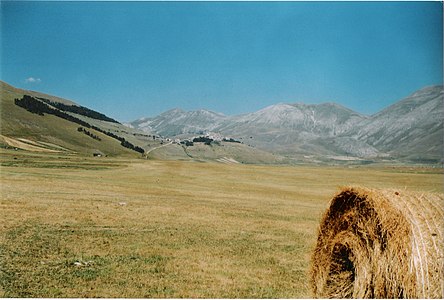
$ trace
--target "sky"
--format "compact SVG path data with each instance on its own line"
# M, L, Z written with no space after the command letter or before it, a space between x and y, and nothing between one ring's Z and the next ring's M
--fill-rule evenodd
M181 108L185 110L206 109L230 115L252 112L277 103L312 103L335 102L366 115L371 115L424 87L443 83L443 4L439 2L69 2L1 1L0 79L14 86L39 91L69 99L121 121L131 121L141 117L154 116L173 108Z

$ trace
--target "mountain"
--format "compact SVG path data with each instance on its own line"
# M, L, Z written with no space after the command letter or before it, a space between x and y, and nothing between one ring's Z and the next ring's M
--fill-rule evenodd
M432 86L421 89L408 97L390 106L366 120L347 134L358 140L364 141L370 145L395 157L405 157L415 160L439 159L443 157L444 136L443 125L444 110L443 101L444 97L443 86Z
M228 116L204 110L187 112L177 109L166 112L156 117L141 119L131 123L133 127L172 137L184 134L197 135L203 132L216 132L239 140L246 144L274 153L296 158L307 157L355 157L368 159L389 158L412 161L435 162L442 161L443 155L443 86L432 86L420 90L372 116L366 116L334 103L311 105L300 103L289 104L281 103L267 107L258 111L242 115Z
M256 112L237 116L226 116L208 111L195 111L187 112L177 109L168 111L154 118L143 118L131 123L136 129L147 130L171 137L183 136L183 134L198 135L207 132L217 132L225 136L234 138L254 147L275 153L290 156L310 155L314 153L320 155L336 155L375 156L377 152L374 148L360 141L340 139L341 143L336 143L333 148L327 140L338 137L368 118L340 105L333 103L325 103L317 105L310 105L301 103L291 104L279 103L281 104L272 105Z
M331 103L327 103L316 105L309 105L301 103L295 104L279 104L270 106L256 112L233 118L229 121L234 121L237 125L242 124L252 124L259 125L265 129L270 130L289 130L303 132L310 132L317 135L326 136L330 136L342 133L349 130L353 125L365 118L365 117L337 104ZM221 127L221 130L227 130L228 128Z
M202 110L186 112L180 109L173 109L168 111L167 111L154 118L143 118L130 123L131 126L148 132L152 131L164 136L176 136L182 134L193 134L202 131L208 131L214 129L222 120L227 117L221 114L206 110Z
M231 118L220 125L217 130L226 135L232 136L260 148L277 153L290 155L296 153L307 155L314 153L318 153L324 155L336 155L337 151L332 151L320 142L327 138L334 137L348 131L354 126L366 118L366 117L337 104L331 103L327 103L316 105L298 104L279 104L270 106L256 112Z

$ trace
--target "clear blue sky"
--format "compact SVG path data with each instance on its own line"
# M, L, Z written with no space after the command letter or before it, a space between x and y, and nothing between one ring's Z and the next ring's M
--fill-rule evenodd
M15 86L44 92L70 99L122 121L130 121L143 116L153 116L172 108L178 107L188 110L204 108L224 113L228 115L251 112L279 102L302 102L309 103L336 102L364 114L372 114L427 85L443 84L443 25L442 3L438 2L9 2L1 1L1 79Z

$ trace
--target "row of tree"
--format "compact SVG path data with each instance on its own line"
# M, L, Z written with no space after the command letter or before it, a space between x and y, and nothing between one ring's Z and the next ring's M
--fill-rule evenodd
M41 101L33 97L28 95L24 95L22 99L15 99L14 101L16 105L21 107L33 113L43 116L44 113L51 114L56 116L78 124L84 127L96 130L115 139L120 141L122 146L143 154L144 153L144 149L131 143L127 141L122 137L118 136L112 132L106 131L96 126L90 124L71 115L58 109L53 108Z
M232 138L226 139L228 138L223 138L223 140L221 141L228 142L237 143L241 143L241 142Z
M203 136L201 136L193 139L193 142L201 142L207 144L205 145L209 145L213 142L218 144L219 142L214 141L212 138ZM241 143L241 142L232 138L223 138L222 141L224 142Z
M193 139L193 142L201 142L207 144L205 145L210 145L214 140L208 137L202 136L198 137L197 137Z
M56 116L89 128L92 127L88 123L75 117L64 112L60 110L52 108L45 103L40 101L33 97L28 95L24 95L22 99L15 99L14 101L16 105L20 106L33 113L43 116L44 113L51 114Z
M57 102L52 101L48 99L39 97L35 97L38 99L60 110L70 112L89 117L94 119L111 122L120 124L119 122L103 114L98 112L82 106L72 105L68 105L63 103Z
M190 147L188 146L194 146L194 143L192 141L186 140L184 140L179 143L183 145Z
M101 138L98 136L83 128L84 127L79 127L78 130L80 132L82 132L87 135L91 137L96 140L101 141Z
M105 134L115 139L120 141L122 146L130 149L143 154L145 152L144 149L138 146L136 146L126 140L125 139L125 138L119 136L111 132L106 132L95 126L92 126L92 128Z

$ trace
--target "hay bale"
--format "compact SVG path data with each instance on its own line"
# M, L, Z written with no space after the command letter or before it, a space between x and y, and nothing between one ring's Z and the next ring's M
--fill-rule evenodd
M444 198L443 194L415 193L404 190L379 190L357 187L345 188L332 199L328 209L322 218L318 234L317 244L312 256L311 280L313 295L318 298L444 298L443 259L444 243L443 239L444 221Z

